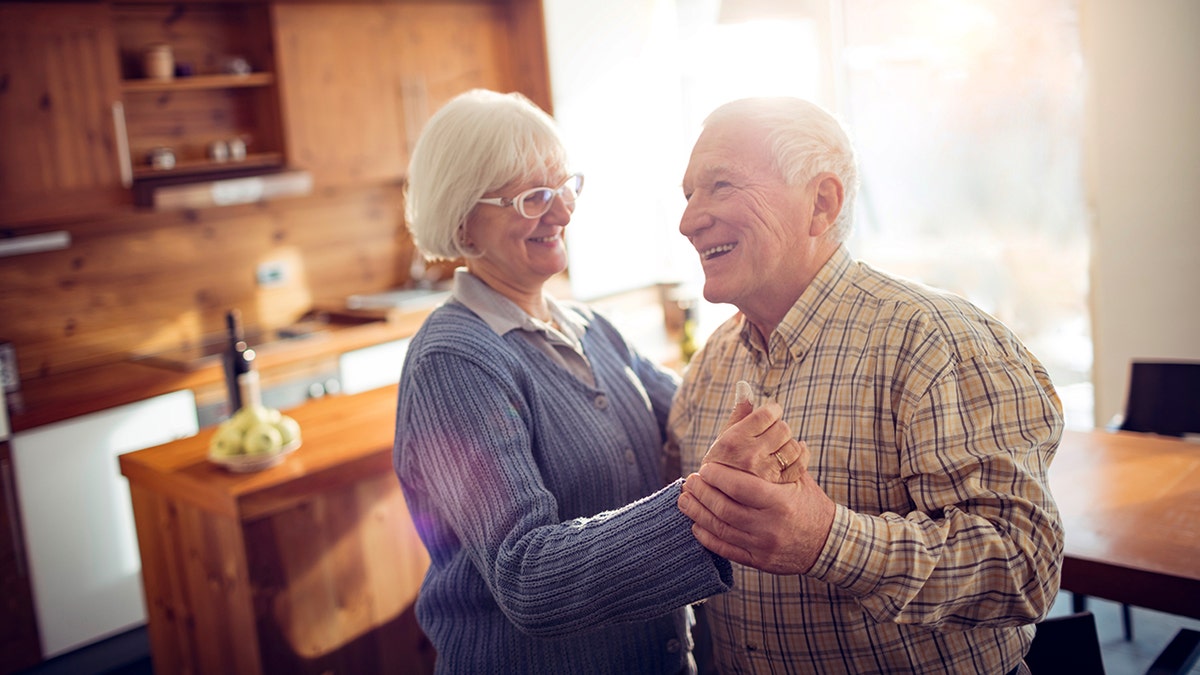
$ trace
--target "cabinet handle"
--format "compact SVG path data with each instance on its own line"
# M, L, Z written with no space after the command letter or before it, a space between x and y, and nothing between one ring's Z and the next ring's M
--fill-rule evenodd
M425 79L421 77L415 78L404 78L401 82L401 102L404 115L404 121L407 151L411 153L422 129L430 116L428 101L428 90Z
M9 530L12 541L17 573L19 577L23 578L27 576L24 545L20 524L20 515L15 495L15 483L11 466L11 461L8 457L0 458L0 490L4 492L5 508L8 512L11 523Z
M132 163L127 131L123 102L119 101L113 103L112 108L121 182L124 188L131 188L133 183L133 174Z

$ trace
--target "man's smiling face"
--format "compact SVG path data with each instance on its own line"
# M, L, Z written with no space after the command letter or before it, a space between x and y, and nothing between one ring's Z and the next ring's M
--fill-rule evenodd
M808 234L813 211L811 186L788 186L774 162L763 133L749 125L726 120L707 127L696 144L682 183L687 205L679 228L698 252L705 275L704 296L710 302L735 304L756 326L773 328L791 306L815 271L806 269L818 242Z

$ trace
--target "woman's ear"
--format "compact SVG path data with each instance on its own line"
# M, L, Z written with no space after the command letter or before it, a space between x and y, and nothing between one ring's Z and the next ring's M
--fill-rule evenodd
M813 211L810 223L810 236L819 237L831 230L843 206L844 188L837 176L831 173L823 173L814 178L816 186L813 202Z
M458 227L456 235L459 246L465 251L472 251L474 248L474 244L467 232L467 224L463 223Z

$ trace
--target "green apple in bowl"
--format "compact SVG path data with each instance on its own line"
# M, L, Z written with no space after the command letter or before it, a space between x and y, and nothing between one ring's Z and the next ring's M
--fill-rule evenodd
M301 432L299 424L292 418L286 415L281 415L279 421L275 424L275 428L281 433L283 447L290 446L299 442L301 437Z
M229 420L245 432L260 424L275 424L280 419L281 414L278 410L259 405L244 407L238 410Z
M244 434L239 427L226 421L219 426L210 444L210 454L216 457L228 457L242 454L243 438Z
M274 425L268 422L260 422L249 428L242 437L242 444L244 455L261 455L274 454L281 450L284 444L282 434Z

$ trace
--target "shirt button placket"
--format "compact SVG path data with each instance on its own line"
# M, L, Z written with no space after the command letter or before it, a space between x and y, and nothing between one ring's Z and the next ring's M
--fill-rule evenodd
M779 388L785 369L790 361L790 352L786 349L786 345L778 344L773 350L772 354L767 360L767 370L762 382L762 394L765 400L778 400Z

